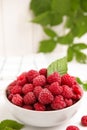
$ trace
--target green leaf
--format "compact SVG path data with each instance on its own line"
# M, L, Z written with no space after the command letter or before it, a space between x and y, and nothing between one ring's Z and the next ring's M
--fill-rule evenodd
M68 13L69 13L71 7L71 3L70 0L62 0L64 1L60 0L52 0L51 7L52 5L52 10L59 13L59 14L66 15Z
M50 14L50 23L48 23L52 26L56 25L61 24L63 20L63 16L57 12L55 12L51 11Z
M75 51L76 60L80 63L87 63L87 55L79 51Z
M58 42L61 44L69 44L67 45L72 44L73 40L73 36L71 32L69 33L68 34L64 36L58 37Z
M46 12L45 12L39 15L32 20L32 22L39 24L43 25L41 26L51 25L52 26L60 24L62 21L62 17L59 13L55 12L50 12L52 11L48 12L50 11Z
M0 122L0 130L4 130L6 127L11 128L15 130L21 130L19 129L23 128L24 125L20 123L17 122L17 121L6 119L8 120L4 120Z
M83 83L79 77L76 77L76 79L79 84L83 84Z
M71 14L73 13L73 14L76 14L76 12L80 9L80 0L70 0L71 3L71 12L70 12ZM72 12L72 13L71 12Z
M72 61L74 56L73 48L72 47L68 47L67 54L67 58L68 62Z
M80 5L84 12L87 12L87 0L80 0Z
M30 5L29 5L31 10L33 11L36 16L48 11L51 10L51 0L31 0Z
M83 43L77 43L79 44L74 44L73 47L73 49L80 50L87 49L87 45Z
M6 127L2 130L17 130L9 127Z
M87 83L84 83L83 86L83 88L86 92L87 90Z
M84 14L78 13L78 15L74 18L73 25L71 29L72 32L74 36L80 37L85 33L87 32L87 16L82 15Z
M59 75L62 75L66 73L67 73L67 57L62 57L64 58L61 58L53 62L48 66L47 71L48 76L49 75L53 73L53 72L57 72L61 74Z
M46 13L43 13L40 15L36 17L31 21L34 23L40 24L44 26L51 24L50 23L50 13L48 12L44 12Z
M45 52L46 53L51 52L55 49L56 45L56 42L52 39L48 39L50 40L43 40L40 42L39 51L40 52Z
M49 28L45 27L44 30L44 31L49 37L53 38L57 37L57 36L56 32Z

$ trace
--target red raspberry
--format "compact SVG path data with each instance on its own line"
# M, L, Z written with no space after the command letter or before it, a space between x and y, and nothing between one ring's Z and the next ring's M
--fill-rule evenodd
M11 92L11 88L12 90L14 86L10 85L7 87L6 93L7 91L7 95L9 95Z
M33 79L33 85L36 86L44 86L46 83L46 79L44 75L40 75L36 77Z
M61 86L63 87L63 91L62 94L64 98L69 98L67 99L72 98L74 97L74 92L73 94L72 88L68 87L70 86L65 85Z
M53 101L51 105L52 109L56 110L65 108L66 106L66 104L62 96L60 95L58 96L56 96Z
M13 94L9 94L8 97L9 100L11 101L13 97Z
M72 86L73 90L74 94L75 92L76 98L76 99L80 99L82 97L83 93L83 92L80 86L77 84L78 85L74 85Z
M38 102L34 104L34 106L35 110L40 111L45 111L46 109L44 105Z
M33 104L37 101L36 100L35 96L33 92L28 92L24 97L23 99L25 104L27 104L25 105Z
M33 107L30 105L25 105L22 107L29 110L33 110Z
M36 86L33 91L36 97L37 98L38 98L40 91L41 93L42 87L40 86Z
M45 68L43 68L39 70L40 75L45 75L43 76L47 77L47 69Z
M64 85L69 85L67 86L72 87L72 85L77 84L77 83L76 79L72 76L68 75L70 74L66 74L62 76L61 79L61 84Z
M34 78L39 75L39 72L35 70L31 70L27 72L27 76L29 83L32 83Z
M39 95L38 99L40 103L44 104L48 104L52 102L54 99L54 98L51 92L46 88L42 89L42 90Z
M22 106L23 102L23 98L18 94L15 94L12 99L12 103L18 106Z
M28 92L32 92L34 87L33 86L32 84L25 84L22 89L23 94L27 94Z
M65 101L68 108L70 106L73 105L73 100L71 99L65 99Z
M23 73L17 77L17 85L21 85L22 86L27 83L27 76L26 78L27 73L25 72Z
M63 90L62 86L60 86L58 82L53 82L49 87L49 89L53 95L57 95L61 94Z
M67 127L66 130L80 130L77 126L71 125Z
M55 72L53 73L47 77L48 84L49 82L50 84L54 82L59 82L57 83L61 84L61 77L58 72Z
M22 87L18 85L17 85L13 86L13 87L10 91L11 94L21 94L22 92Z
M16 85L17 81L18 80L15 80L9 84L9 86L13 86Z
M83 115L85 116L82 116L81 120L81 124L84 126L87 126L87 115Z

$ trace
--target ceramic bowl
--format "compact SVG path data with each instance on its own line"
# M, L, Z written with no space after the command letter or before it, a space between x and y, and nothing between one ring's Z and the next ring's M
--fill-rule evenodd
M80 108L81 103L83 99L83 95L81 98L81 99L71 106L60 110L48 111L42 111L28 110L15 105L11 103L8 99L6 95L6 89L4 95L7 109L11 111L9 112L18 120L24 124L33 126L38 127L51 127L60 125L65 123L71 119L77 112Z

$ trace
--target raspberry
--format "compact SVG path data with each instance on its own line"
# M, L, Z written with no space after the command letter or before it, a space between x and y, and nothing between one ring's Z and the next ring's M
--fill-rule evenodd
M61 94L63 90L62 86L61 85L60 87L58 82L53 82L49 87L49 89L53 95L57 95Z
M72 85L77 84L77 83L76 79L72 76L68 75L70 74L66 74L62 76L61 79L61 84L64 85L69 85L67 86L72 87Z
M13 97L13 94L9 94L8 97L9 100L11 101Z
M22 87L18 85L15 85L15 87L14 85L10 91L11 94L21 94L22 92Z
M26 82L27 84L27 76L26 78L27 73L25 72L23 73L17 77L17 85L21 85L22 87Z
M83 93L83 92L80 86L78 85L74 85L72 86L73 90L74 94L75 92L76 98L76 99L80 99L82 97Z
M34 104L34 106L35 110L40 111L45 111L45 109L46 109L44 105L38 102Z
M18 94L15 94L12 99L12 103L18 106L22 106L23 102L23 98Z
M47 69L45 68L43 68L39 70L40 75L45 75L43 76L47 77Z
M25 105L22 107L29 110L33 110L33 107L30 105Z
M29 83L32 83L34 78L39 75L39 72L35 70L31 70L27 72L27 76Z
M27 94L28 92L32 92L33 90L33 85L31 84L25 84L22 89L23 94Z
M73 89L66 85L61 86L63 87L63 91L62 94L64 98L69 98L67 99L72 98L73 98L74 94L72 90Z
M44 88L40 93L38 98L39 102L43 104L47 104L51 103L54 99L54 98L51 92L46 88Z
M36 100L35 96L33 92L28 92L24 97L23 99L25 104L27 104L25 105L33 104L37 101Z
M83 115L85 116L82 116L81 120L81 124L84 126L87 126L87 115Z
M61 84L61 77L58 72L55 72L53 73L47 77L48 84L49 82L50 84L54 82L59 82L57 83Z
M67 127L66 130L80 130L77 126L71 125Z
M36 86L44 86L46 84L46 80L45 76L41 75L38 76L33 79L33 85Z
M36 86L33 91L36 97L37 98L38 98L40 91L41 93L42 87L40 86Z
M7 87L6 93L7 91L7 95L9 95L11 92L11 88L12 90L14 86L10 85Z
M52 109L56 110L65 108L66 106L66 104L62 96L60 95L58 96L56 96L53 101L51 105Z
M68 108L70 106L73 105L73 100L71 99L65 99L65 101Z
M17 80L15 80L9 84L9 86L13 86L16 85Z

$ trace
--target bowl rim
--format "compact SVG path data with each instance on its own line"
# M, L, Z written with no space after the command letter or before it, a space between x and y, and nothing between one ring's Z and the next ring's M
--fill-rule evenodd
M6 101L12 106L23 111L30 111L28 112L37 113L35 112L39 113L43 113L41 114L45 113L49 113L48 114L52 113L63 112L61 111L66 111L71 108L72 108L78 104L80 103L78 102L82 102L84 96L84 92L82 88L82 90L83 92L81 97L77 102L70 106L62 109L49 111L38 111L26 109L23 108L14 104L10 101L9 100L7 97L6 90L8 89L6 88L4 92L4 96L5 100Z

